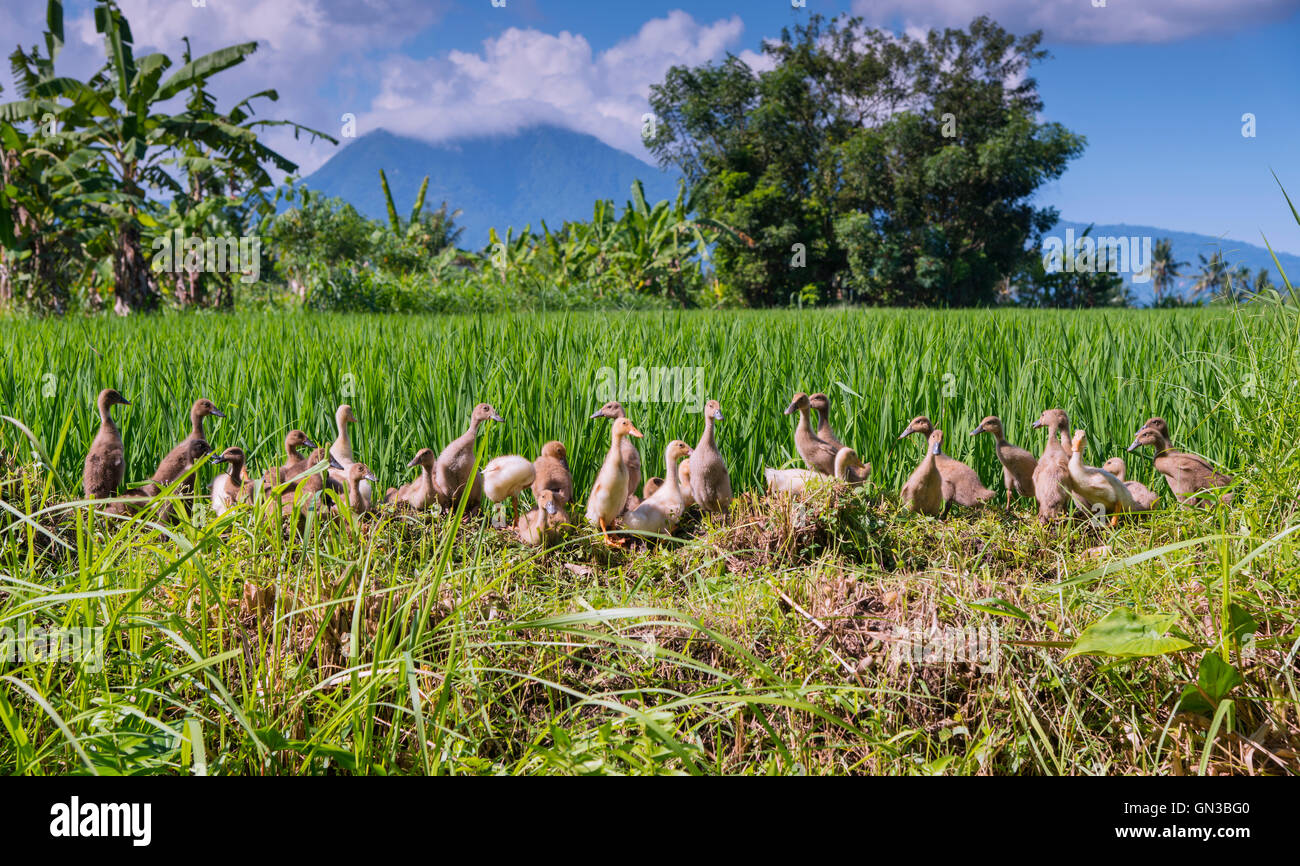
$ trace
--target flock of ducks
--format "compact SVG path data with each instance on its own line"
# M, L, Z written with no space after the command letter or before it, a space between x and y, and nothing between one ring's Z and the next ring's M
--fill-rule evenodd
M173 497L159 506L158 517L171 517L174 498L194 500L195 467L206 457L227 469L212 482L210 502L218 516L244 502L285 518L337 513L343 498L352 514L365 514L381 507L423 510L479 509L484 497L494 503L511 502L511 527L526 545L551 544L569 523L574 491L564 443L548 441L534 461L518 455L497 456L476 472L475 442L483 423L505 421L489 403L475 405L466 431L437 453L422 447L407 465L418 471L415 479L376 498L376 476L355 458L347 427L358 420L348 404L337 407L335 440L327 447L319 446L300 430L290 430L284 440L284 461L254 478L243 450L233 446L216 455L205 437L204 419L225 417L206 397L191 406L189 433L164 457L146 485L122 491L125 463L123 438L110 413L114 405L131 405L117 390L105 389L96 399L101 424L84 461L83 486L87 499L111 499L107 512L133 515L174 485ZM716 443L716 423L724 420L719 402L705 403L703 432L695 446L675 438L663 450L664 476L642 479L642 460L633 440L643 436L617 401L608 402L590 417L611 420L611 444L586 501L585 518L610 546L625 542L608 534L617 528L648 535L673 534L688 508L725 514L733 497L727 465ZM1068 415L1060 409L1049 409L1031 426L1047 429L1046 443L1039 457L1008 442L1001 419L987 416L970 435L991 434L1002 470L1008 508L1014 496L1036 499L1041 520L1065 516L1074 506L1097 517L1154 509L1159 496L1137 481L1125 481L1125 461L1115 456L1099 467L1084 464L1087 434L1077 429L1071 439ZM864 484L873 469L838 439L831 426L828 395L796 393L784 413L799 415L794 436L796 449L808 468L764 470L768 489L774 493L801 493L820 483ZM946 514L953 505L972 507L990 504L997 494L984 485L974 469L942 452L944 433L923 415L911 420L898 439L919 435L927 441L924 455L901 491L908 508L930 516ZM1143 423L1128 450L1153 446L1156 466L1181 504L1212 504L1231 480L1198 455L1173 449L1166 420L1155 416ZM521 513L520 495L530 488L535 507Z

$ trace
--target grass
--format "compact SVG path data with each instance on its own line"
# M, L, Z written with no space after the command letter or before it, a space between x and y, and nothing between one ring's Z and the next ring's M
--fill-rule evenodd
M65 664L0 663L0 771L27 773L1037 773L1296 773L1300 743L1296 613L1300 574L1295 543L1299 355L1294 309L1262 303L1249 308L1189 311L693 313L416 318L295 315L5 322L0 411L29 427L3 426L5 506L0 521L0 621L104 627L108 657L98 673ZM188 402L207 395L229 415L208 428L216 447L239 444L264 466L292 425L326 442L338 402L356 407L355 449L388 487L408 477L402 467L419 446L439 447L463 430L472 404L489 400L508 420L487 430L483 452L533 454L551 437L568 444L580 499L589 487L608 441L608 423L587 420L600 402L597 370L627 365L703 367L704 394L722 401L721 446L742 495L728 520L689 521L677 539L611 553L581 530L554 551L529 551L475 517L391 515L317 525L304 537L287 536L246 509L167 527L89 517L76 503L81 457L94 432L93 394L113 385L134 402L120 411L130 481L142 479L185 429ZM1171 508L1103 530L1084 523L1037 524L1028 505L921 519L899 509L896 492L921 455L919 443L894 438L914 414L928 414L947 430L946 450L1000 480L990 442L966 435L986 413L1000 414L1013 442L1040 449L1029 425L1048 406L1063 406L1089 434L1090 461L1120 453L1146 416L1164 414L1178 443L1230 468L1240 480L1231 506L1206 512ZM761 497L762 467L794 463L792 420L780 413L794 390L831 392L838 433L876 467L869 488L825 490L799 503ZM1114 610L1169 614L1187 649L1141 658L1066 655L1080 634ZM900 635L998 628L998 663L909 664ZM701 420L680 403L630 403L648 473L660 474L665 442L697 438ZM1209 668L1215 654L1242 678L1224 691L1202 683L1208 711L1180 695ZM1147 461L1129 456L1130 473L1172 499Z

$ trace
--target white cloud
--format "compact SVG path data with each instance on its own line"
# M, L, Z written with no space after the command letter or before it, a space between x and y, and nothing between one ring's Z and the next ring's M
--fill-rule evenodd
M382 128L430 141L450 140L476 134L507 134L537 123L555 124L592 135L621 150L646 157L641 142L642 118L649 110L649 89L674 65L697 65L719 59L740 40L744 26L738 15L704 25L685 12L677 11L645 23L636 34L596 54L583 36L567 32L550 34L533 29L511 28L484 43L478 52L452 51L444 57L418 60L396 54L383 60L381 90L360 123L363 130ZM753 51L741 53L749 63L762 61Z
M1047 40L1066 42L1103 43L1129 42L1138 43L1168 42L1204 34L1226 31L1281 18L1300 8L1296 0L1104 0L918 0L853 0L852 12L872 24L891 24L901 21L916 27L944 26L961 27L983 13L1012 31L1021 32L1042 29Z

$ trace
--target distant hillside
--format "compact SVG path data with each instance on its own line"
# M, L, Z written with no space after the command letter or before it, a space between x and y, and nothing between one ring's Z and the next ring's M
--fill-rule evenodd
M514 135L476 138L435 145L381 130L365 135L343 148L305 181L310 188L345 199L371 218L384 218L386 211L377 171L384 168L399 214L408 214L425 174L431 176L426 202L435 209L445 199L451 208L464 211L457 223L466 229L460 245L473 250L487 245L488 229L494 227L502 234L511 226L521 230L527 223L539 231L542 218L555 230L565 220L589 220L596 200L612 199L620 206L629 199L633 180L643 181L649 202L676 198L677 179L590 136L544 125Z
M1200 254L1208 259L1217 251L1221 251L1230 266L1246 265L1253 273L1264 267L1270 271L1274 283L1281 289L1283 284L1267 247L1212 236L1145 226L1121 224L1096 224L1090 236L1139 237L1151 236L1153 245L1160 238L1170 238L1176 260L1189 263L1180 269L1184 276L1177 281L1177 291L1184 292L1188 291L1200 269ZM1279 252L1277 258L1293 283L1300 279L1300 256ZM1132 283L1132 274L1125 274L1125 279L1133 289L1139 304L1149 304L1153 297L1151 283ZM1090 224L1061 220L1050 234L1063 234L1067 228L1072 228L1079 237Z

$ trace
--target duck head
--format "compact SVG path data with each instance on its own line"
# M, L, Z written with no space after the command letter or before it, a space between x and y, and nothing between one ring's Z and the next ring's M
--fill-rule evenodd
M218 457L214 458L212 462L217 463L226 463L230 468L230 473L232 477L242 475L243 470L246 462L246 455L242 448L235 447L231 447L224 450Z
M784 411L784 414L789 415L797 411L806 410L811 408L810 398L804 392L796 392L793 396L791 401Z
M929 445L930 453L937 455L941 454L941 449L943 438L943 431L940 429L934 429L929 432L927 439Z
M1126 451L1132 452L1141 447L1149 445L1155 447L1158 454L1168 448L1168 439L1158 430L1149 426L1144 426L1136 435L1132 443Z
M97 405L101 411L107 411L112 405L131 405L129 401L120 393L114 389L104 389L99 394L97 400Z
M558 460L567 465L567 452L563 443L558 441L549 441L541 448L541 456Z
M615 420L613 427L613 436L616 438L621 438L629 435L638 438L643 438L643 434L635 427L630 419L623 417Z
M899 440L904 439L913 434L918 434L929 437L931 433L934 429L931 420L926 416L918 416L910 421L908 425L898 437Z
M349 481L355 484L359 484L363 480L372 482L376 482L377 478L365 464L359 463L354 463L346 469L346 476Z
M206 440L200 439L195 439L190 442L187 450L187 454L190 464L196 463L204 457L213 452L213 448ZM223 455L219 455L211 459L211 463L218 464L225 463L226 459Z
M999 417L990 415L984 418L971 434L973 436L983 433L989 433L1000 439L1004 434L1002 422Z
M350 423L359 423L351 405L345 404L341 404L336 411L336 421L339 426Z
M1041 414L1038 420L1031 425L1033 429L1046 428L1050 431L1063 431L1069 428L1069 421L1068 416L1062 409L1047 409Z
M689 457L693 452L693 448L685 442L681 440L674 440L667 445L666 453L670 460L677 460L685 457Z
M221 418L225 417L224 413L218 410L214 403L210 400L206 398L201 398L193 404L191 413L192 417L207 417L209 416Z
M430 448L421 448L407 464L407 468L413 468L418 466L430 469L434 467L436 460L436 455Z
M284 443L286 451L292 453L296 454L299 449L304 447L313 449L317 447L315 443L301 430L290 430L287 435Z
M1102 468L1113 475L1121 481L1125 479L1126 469L1126 465L1123 459L1118 457L1114 457L1105 461Z
M612 400L606 403L594 413L590 417L594 419L602 417L612 419L617 419L625 416L625 412L624 408L620 402Z
M477 423L481 423L490 420L500 423L504 423L504 420L490 404L486 403L480 403L472 410L472 420Z
M724 420L720 407L720 403L715 399L711 399L705 404L704 413L706 418L718 421Z
M817 411L824 418L828 417L830 407L830 403L828 395L819 392L811 395L807 398L810 408Z
M1167 422L1163 417L1158 416L1154 416L1146 420L1138 432L1140 433L1142 429L1149 428L1154 429L1167 439L1169 438L1169 430Z
M1086 449L1086 432L1082 429L1077 429L1074 434L1073 438L1070 443L1070 445L1074 453L1084 453ZM1064 434L1062 436L1064 440Z
M536 499L539 508L549 515L553 515L557 513L557 508L554 491L548 489L544 489L537 493Z

